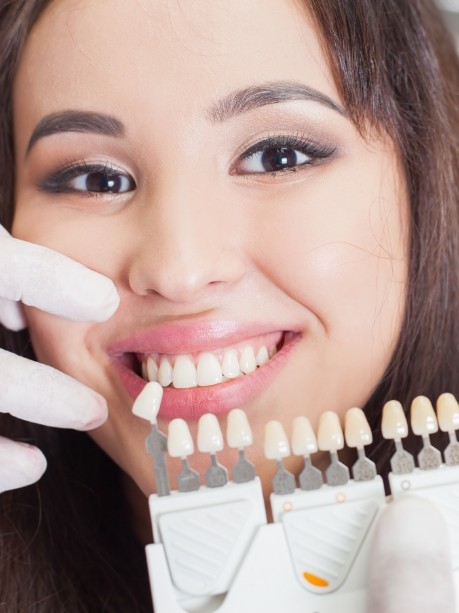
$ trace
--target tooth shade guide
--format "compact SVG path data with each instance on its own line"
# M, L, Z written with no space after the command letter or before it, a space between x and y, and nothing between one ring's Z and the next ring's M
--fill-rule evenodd
M322 451L336 452L344 447L344 437L338 415L332 411L326 411L320 415L319 421L317 438L318 444L318 448Z
M428 470L438 468L441 463L441 453L431 445L430 438L430 434L438 431L438 422L432 405L429 399L424 396L418 396L413 401L411 405L411 426L415 435L422 436L423 446L417 457L419 467L424 470Z
M217 452L222 450L224 445L223 437L217 417L214 414L208 413L201 416L198 422L198 426L197 445L200 452L214 454Z
M156 382L149 382L144 387L135 400L132 406L132 413L137 416L149 421L153 424L156 423L157 414L158 414L162 400L163 392L162 386Z
M374 463L366 457L364 447L372 442L373 439L370 427L362 409L355 407L348 410L345 415L345 439L348 447L357 449L358 458L352 467L352 473L354 481L367 481L376 477L376 468Z
M411 427L414 434L420 436L425 437L438 431L438 422L432 405L429 399L424 396L418 396L412 401L411 408Z
M227 445L231 448L242 449L253 444L253 435L245 412L241 409L236 408L229 412L227 418L227 426L226 435Z
M382 413L382 420L381 429L383 438L396 441L399 441L408 435L408 423L402 406L400 402L392 400L385 403Z
M180 418L175 418L169 424L167 442L167 449L168 453L171 457L184 459L186 458L194 453L194 444L186 421Z
M459 404L453 394L445 393L439 396L436 402L438 423L441 430L449 433L454 432L459 429Z
M253 442L253 435L246 415L243 410L236 408L229 412L227 418L227 424L226 439L228 447L238 449L238 459L232 470L233 480L237 483L244 483L253 480L256 475L254 465L245 458L244 447L250 446Z

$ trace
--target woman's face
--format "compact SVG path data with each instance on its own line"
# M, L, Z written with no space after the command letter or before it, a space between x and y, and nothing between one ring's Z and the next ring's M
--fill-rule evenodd
M320 412L363 405L387 368L399 334L406 290L407 198L397 156L390 141L375 133L360 135L343 108L312 21L295 0L203 0L186 4L173 0L62 0L52 3L30 35L15 79L14 118L17 159L16 208L13 231L17 237L51 247L112 278L118 288L122 305L109 322L94 324L73 323L28 307L27 312L33 344L39 360L59 368L102 393L109 401L109 421L90 434L147 495L155 488L150 459L143 448L149 424L131 414L131 403L143 386L147 362L151 377L161 364L161 381L166 385L168 369L174 368L174 383L165 389L160 424L165 431L171 417L184 417L195 434L197 417L211 411L222 419L234 406L245 409L254 432L255 446L248 453L267 485L275 464L263 458L263 426L270 419L280 419L289 433L294 415L307 415L315 426ZM235 459L234 449L220 453L219 460L230 468ZM190 463L202 471L209 459L199 453Z

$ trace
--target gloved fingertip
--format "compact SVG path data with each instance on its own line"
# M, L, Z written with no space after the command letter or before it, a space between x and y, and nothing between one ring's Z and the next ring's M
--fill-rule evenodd
M0 322L3 326L12 331L19 331L26 328L28 324L25 315L23 306L21 303L15 302L0 298Z
M93 393L87 405L81 426L76 428L82 431L88 431L96 428L103 424L107 420L108 414L108 409L106 400L100 395L96 393Z
M368 584L368 611L372 613L423 613L438 610L444 613L455 613L455 601L449 537L445 521L435 505L420 497L406 496L388 505L381 515L375 530L370 560Z

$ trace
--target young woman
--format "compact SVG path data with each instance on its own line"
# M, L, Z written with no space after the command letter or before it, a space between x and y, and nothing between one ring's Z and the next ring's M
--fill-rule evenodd
M271 418L281 419L288 430L294 415L307 414L315 426L321 411L363 406L377 439L371 454L384 474L391 449L379 436L381 409L385 400L398 399L408 408L413 397L422 393L433 399L446 390L458 395L458 147L458 65L453 46L432 3L422 0L341 3L311 0L303 3L281 0L182 3L157 1L104 3L99 0L46 2L23 0L3 3L0 14L1 146L2 224L18 239L55 250L114 281L121 303L111 319L89 323L64 319L59 309L25 307L28 334L3 333L3 347L63 371L107 399L108 419L100 426L103 409L99 395L80 423L90 436L4 417L1 429L6 436L38 445L48 459L48 469L37 486L4 494L1 500L2 563L0 593L10 610L139 611L151 609L142 546L151 539L145 497L155 489L150 460L143 449L148 428L130 413L131 402L149 378L158 378L165 388L160 424L165 430L171 417L185 417L195 433L197 416L209 411L223 418L232 407L245 409L257 439L252 454L267 493L273 470L261 452L263 425ZM41 402L38 421L54 423ZM104 317L117 306L112 295ZM197 457L194 466L201 470L207 459Z

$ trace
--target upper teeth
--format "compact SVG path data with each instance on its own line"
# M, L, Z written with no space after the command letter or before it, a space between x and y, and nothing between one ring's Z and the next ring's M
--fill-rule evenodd
M269 351L265 345L261 346L256 354L252 346L246 345L239 350L233 347L226 350L221 357L211 352L203 352L195 359L190 355L176 355L173 365L171 359L165 356L160 357L159 365L153 356L144 356L142 363L142 377L149 381L157 381L164 387L171 385L176 388L189 388L199 386L208 386L217 384L229 379L233 379L245 374L249 374L268 361L276 352L276 348L272 347Z

